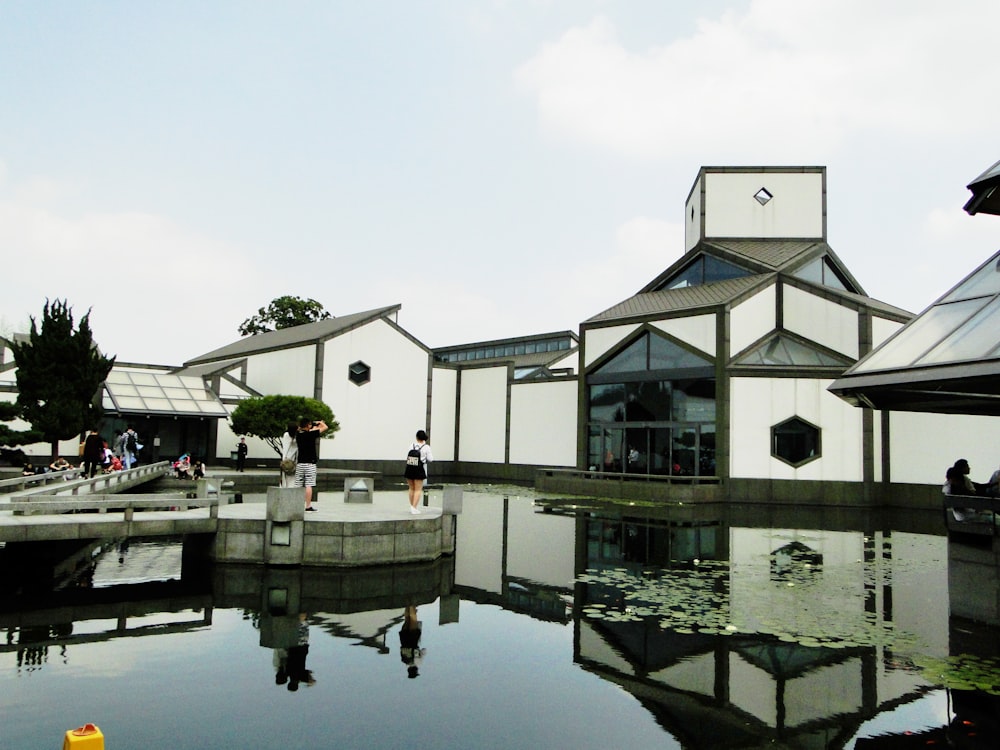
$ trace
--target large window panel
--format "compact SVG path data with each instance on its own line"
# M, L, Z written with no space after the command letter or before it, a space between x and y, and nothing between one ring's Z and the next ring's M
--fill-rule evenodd
M918 360L918 364L926 364L981 359L993 354L1000 344L1000 326L996 325L1000 317L1000 297L996 297L955 332Z
M591 385L589 389L589 422L622 422L625 418L626 391L624 383Z
M923 353L957 329L986 303L984 299L972 299L945 304L940 304L930 309L891 340L892 344L877 351L858 368L858 373L909 366Z

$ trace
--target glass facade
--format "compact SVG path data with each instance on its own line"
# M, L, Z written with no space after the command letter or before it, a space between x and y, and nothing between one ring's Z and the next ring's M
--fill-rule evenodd
M826 256L816 259L807 264L793 274L801 279L843 291L858 292L858 290L849 286L847 282L837 271L830 260Z
M709 255L702 254L697 258L667 280L654 291L676 289L705 284L724 280L748 276L752 273L740 267Z
M588 410L588 464L593 470L679 476L715 476L716 384L712 362L664 338L650 333L645 333L587 376Z
M568 336L559 336L529 341L514 342L506 343L502 342L480 345L475 345L465 348L435 353L435 360L442 362L459 362L506 357L564 351L570 350L574 345L573 339Z
M207 388L201 378L156 372L137 371L122 369L113 369L106 378L105 389L113 404L113 409L121 413L159 413L177 415L227 417L229 412L214 393Z

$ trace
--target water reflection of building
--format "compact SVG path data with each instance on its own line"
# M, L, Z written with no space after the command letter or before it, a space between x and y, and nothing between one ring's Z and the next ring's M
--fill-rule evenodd
M475 493L468 493L458 520L460 542L457 546L455 559L456 589L464 598L481 603L490 603L546 621L569 622L571 608L569 603L574 575L574 525L565 518L539 513L532 503L513 494L502 495L502 502L477 502Z
M581 519L578 535L579 573L597 571L597 582L578 583L575 659L589 670L633 693L687 748L757 747L762 741L805 747L843 747L865 720L919 697L931 688L913 670L901 669L898 635L917 639L926 652L944 655L948 653L948 603L944 598L944 538L860 528L832 531L737 527L722 515L680 521L593 517ZM588 616L594 606L614 611L611 615ZM634 619L616 619L629 611L645 614Z

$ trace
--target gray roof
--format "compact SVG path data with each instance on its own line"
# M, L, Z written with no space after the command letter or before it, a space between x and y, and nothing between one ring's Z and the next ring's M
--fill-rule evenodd
M203 364L178 368L174 370L174 374L184 376L190 376L203 377L220 373L224 373L229 371L240 365L245 361L245 357L236 358L219 361L214 361Z
M588 319L584 324L650 316L683 311L689 311L728 303L754 287L774 278L774 274L767 273L676 289L640 293Z
M970 274L956 286L837 379L828 389L853 404L888 410L1000 415L1000 255L999 251Z
M744 261L748 261L752 264L761 264L777 271L804 257L829 252L829 248L825 242L793 240L724 240L714 239L705 241L704 245L721 249Z
M185 367L219 360L243 357L252 354L278 350L323 342L355 328L380 318L387 318L400 309L401 305L397 304L368 311L356 313L246 337L228 345L193 358L184 363Z
M1000 214L1000 160L970 183L967 187L973 194L963 208L971 215L978 213Z

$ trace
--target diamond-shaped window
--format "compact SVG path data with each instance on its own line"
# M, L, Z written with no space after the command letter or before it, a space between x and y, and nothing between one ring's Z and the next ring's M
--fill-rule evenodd
M349 366L348 376L350 381L359 386L363 385L371 380L371 367L362 361L357 361Z
M765 187L761 187L754 196L758 203L762 206L766 205L773 197L773 196Z

